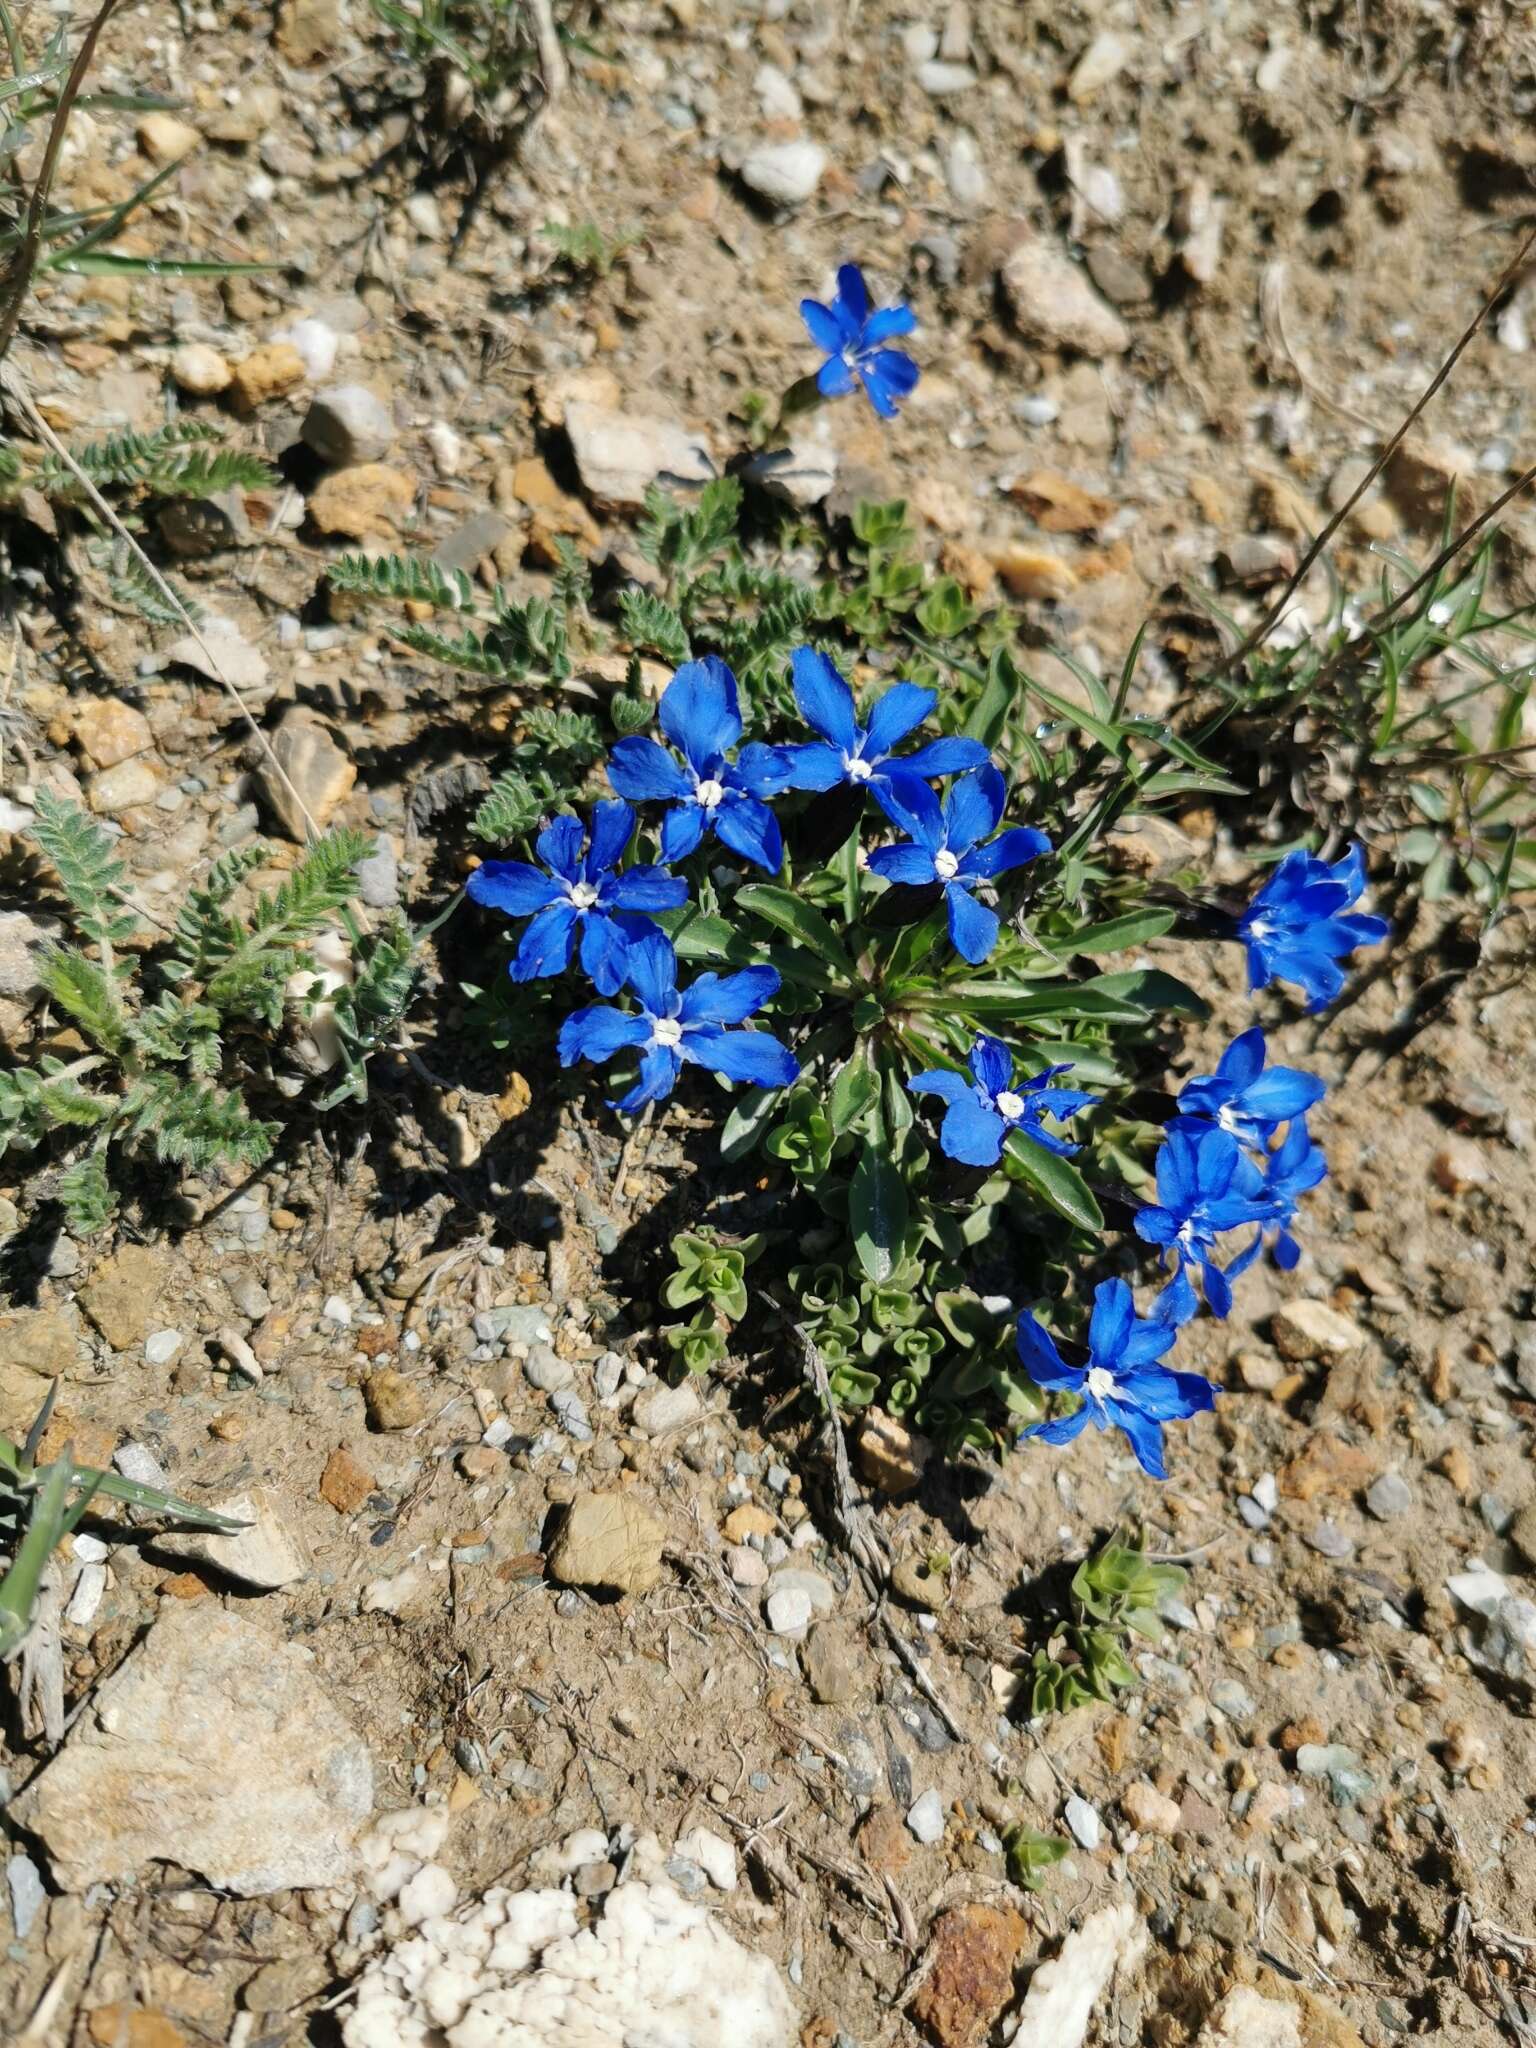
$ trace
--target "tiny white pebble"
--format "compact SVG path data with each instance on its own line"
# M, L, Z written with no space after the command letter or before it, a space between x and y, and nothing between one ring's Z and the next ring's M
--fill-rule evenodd
M353 1313L350 1305L341 1295L333 1295L324 1302L322 1313L324 1317L342 1327L349 1327L353 1319Z
M907 1813L906 1820L909 1830L919 1842L926 1844L936 1843L943 1837L945 1821L943 1805L938 1791L931 1788L917 1799Z
M157 1366L169 1363L181 1348L184 1341L183 1333L172 1328L153 1332L145 1339L144 1352L146 1363Z
M1090 1852L1098 1847L1101 1835L1100 1817L1096 1809L1080 1796L1074 1795L1067 1800L1063 1815L1069 1829L1081 1847Z

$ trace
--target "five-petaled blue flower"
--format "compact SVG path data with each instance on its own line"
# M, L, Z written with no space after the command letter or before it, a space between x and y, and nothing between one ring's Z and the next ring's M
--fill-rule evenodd
M986 1167L998 1162L1009 1131L1021 1128L1032 1141L1051 1152L1065 1157L1081 1149L1044 1128L1042 1119L1046 1114L1061 1121L1096 1104L1099 1098L1080 1091L1050 1087L1055 1076L1070 1071L1070 1064L1051 1066L1013 1088L1013 1056L1002 1042L984 1034L977 1037L968 1056L971 1081L954 1071L936 1070L916 1074L906 1084L911 1092L939 1095L948 1105L940 1131L940 1146L948 1156L964 1164Z
M681 665L661 696L657 717L664 733L683 756L682 764L656 741L640 735L617 741L606 769L614 789L632 801L662 800L670 806L662 819L660 837L663 860L674 863L692 853L710 830L731 850L776 874L782 863L782 840L777 822L762 800L785 786L779 750L755 742L742 749L733 766L725 758L742 733L736 681L730 669L715 655Z
M707 971L685 989L678 988L676 952L664 934L654 931L630 942L626 983L639 1005L638 1015L609 1006L590 1006L572 1013L559 1031L558 1048L561 1065L568 1066L581 1059L604 1064L629 1047L640 1051L639 1079L614 1106L627 1113L671 1094L684 1061L700 1065L731 1079L771 1088L788 1086L798 1077L799 1065L793 1055L768 1032L726 1028L740 1025L779 991L780 975L770 967L755 967L724 976Z
M1168 1126L1196 1136L1212 1128L1221 1128L1250 1149L1262 1151L1281 1124L1305 1113L1323 1097L1327 1085L1315 1076L1284 1066L1265 1067L1266 1047L1263 1029L1256 1025L1238 1036L1221 1055L1214 1074L1190 1077L1178 1094L1178 1113Z
M1326 1158L1312 1140L1304 1117L1298 1116L1290 1125L1283 1143L1269 1156L1263 1191L1271 1210L1266 1222L1266 1236L1271 1238L1274 1261L1283 1271L1293 1270L1301 1258L1300 1246L1291 1232L1301 1196L1319 1184L1327 1174Z
M1390 923L1374 914L1347 914L1365 888L1363 850L1355 844L1332 866L1301 850L1287 854L1236 922L1234 934L1246 947L1250 988L1258 990L1275 980L1291 981L1305 992L1311 1013L1322 1009L1341 992L1346 978L1336 961L1358 947L1380 943L1390 934Z
M916 886L938 882L944 889L950 939L960 954L973 965L986 960L996 943L1001 922L993 910L975 901L972 891L979 885L1050 850L1048 838L1036 829L1019 826L990 839L1002 816L1007 793L1001 774L990 764L966 774L953 783L942 805L924 782L903 774L875 791L891 819L909 834L912 843L874 849L867 858L870 869L891 883Z
M648 929L646 914L678 908L687 901L687 884L655 865L639 865L622 872L617 867L634 831L635 813L625 801L609 801L594 806L590 842L579 818L560 814L542 830L535 845L546 870L521 861L486 861L468 878L467 891L472 900L515 917L530 917L509 970L518 982L560 973L568 964L579 932L581 966L601 994L613 995L623 986L631 938Z
M790 744L777 749L790 787L824 792L841 784L879 789L903 774L923 779L958 774L984 765L990 757L982 742L962 737L940 737L901 757L892 750L930 715L938 694L908 682L896 682L872 705L866 723L859 724L852 692L831 661L813 648L801 647L792 654L794 696L805 722L824 737L819 741Z
M1124 1432L1142 1469L1157 1480L1166 1477L1161 1436L1162 1425L1214 1407L1215 1387L1199 1374L1172 1371L1155 1363L1177 1342L1178 1328L1170 1321L1137 1319L1130 1288L1122 1279L1108 1279L1097 1286L1088 1332L1089 1358L1087 1366L1074 1369L1063 1361L1051 1337L1030 1313L1019 1316L1017 1352L1029 1376L1044 1390L1079 1394L1082 1405L1073 1412L1031 1427L1023 1433L1057 1445L1073 1441L1090 1421L1099 1431L1115 1426Z
M1179 1264L1173 1287L1166 1290L1159 1317L1172 1322L1186 1321L1189 1310L1189 1266L1200 1268L1207 1305L1222 1319L1231 1311L1231 1281L1251 1264L1263 1244L1260 1228L1270 1217L1261 1174L1230 1133L1214 1127L1198 1135L1170 1128L1159 1149L1155 1170L1159 1203L1143 1207L1134 1218L1135 1231L1143 1240L1171 1250ZM1215 1240L1223 1233L1250 1225L1256 1226L1253 1242L1223 1269L1215 1263Z
M867 289L859 267L846 263L837 271L837 293L830 305L808 298L801 300L801 313L813 342L828 357L817 374L817 388L826 399L848 394L859 379L879 416L895 418L899 400L910 394L920 378L919 366L904 352L883 346L887 341L914 331L916 319L910 308L902 303L871 312Z

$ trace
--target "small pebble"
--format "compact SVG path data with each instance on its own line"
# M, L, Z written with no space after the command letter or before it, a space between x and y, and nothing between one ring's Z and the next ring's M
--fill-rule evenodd
M943 1803L937 1790L930 1788L913 1803L906 1816L907 1828L920 1843L931 1844L938 1842L944 1834L945 1818Z
M153 1366L161 1366L169 1363L181 1348L185 1340L182 1332L172 1329L151 1332L144 1342L144 1361Z
M1094 1805L1074 1794L1065 1803L1064 1816L1067 1826L1074 1838L1085 1851L1093 1852L1099 1845L1101 1836L1101 1823L1099 1814Z

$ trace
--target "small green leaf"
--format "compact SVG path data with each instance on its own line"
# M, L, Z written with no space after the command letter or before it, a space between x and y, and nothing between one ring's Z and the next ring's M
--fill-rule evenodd
M1092 1233L1102 1232L1104 1225L1103 1215L1095 1198L1073 1163L1034 1143L1020 1131L1013 1130L1005 1142L1005 1148L1024 1182L1056 1211L1076 1226Z
M856 1254L867 1276L878 1284L889 1279L899 1259L909 1215L908 1193L901 1173L882 1139L866 1139L850 1184L849 1218Z
M1107 954L1135 948L1169 931L1176 921L1177 913L1171 909L1148 908L1084 927L1069 937L1050 941L1053 950L1068 955Z
M986 680L981 694L964 728L965 736L978 740L989 749L995 747L1002 736L1010 710L1018 699L1021 678L1006 649L1000 647L995 649L989 662Z
M870 1107L879 1091L879 1081L871 1067L865 1049L860 1045L839 1071L828 1094L828 1114L835 1133L840 1136L846 1133Z
M743 910L756 913L806 947L839 977L850 981L853 976L852 964L832 929L821 915L789 890L766 884L748 884L737 891L736 903Z

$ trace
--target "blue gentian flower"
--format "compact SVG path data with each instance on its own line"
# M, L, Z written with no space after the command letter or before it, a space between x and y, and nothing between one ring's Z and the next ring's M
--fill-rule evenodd
M680 666L660 698L657 716L663 732L683 756L681 763L656 741L644 736L628 736L616 742L606 770L614 789L633 802L660 800L670 805L661 822L662 858L670 864L691 854L710 830L732 851L776 874L783 862L780 827L762 799L784 787L779 750L755 742L742 749L734 765L727 762L726 752L738 742L743 728L735 677L719 657L707 656Z
M1309 1012L1321 1010L1341 992L1346 978L1336 961L1361 946L1378 944L1390 934L1389 922L1372 914L1346 915L1366 887L1362 849L1355 844L1332 866L1301 850L1286 855L1237 921L1234 935L1246 946L1250 987L1257 991L1276 979L1292 982L1305 993Z
M896 417L899 400L910 394L920 378L919 366L905 353L882 346L885 342L913 331L917 321L909 306L898 304L870 313L868 293L860 268L846 263L837 272L837 295L830 304L803 298L800 309L813 343L828 357L817 374L817 388L826 399L848 394L860 380L876 412L885 419Z
M1260 1229L1270 1215L1261 1174L1230 1133L1215 1128L1198 1135L1170 1128L1159 1149L1155 1167L1159 1203L1143 1207L1134 1217L1135 1232L1145 1241L1164 1247L1177 1259L1178 1269L1170 1298L1159 1312L1161 1319L1176 1322L1188 1319L1188 1267L1200 1269L1207 1303L1219 1318L1228 1315L1232 1303L1231 1281L1250 1265L1263 1244ZM1256 1226L1253 1242L1223 1269L1215 1261L1215 1244L1219 1235L1251 1224Z
M578 817L560 814L540 834L535 845L543 869L521 861L486 861L470 875L466 891L474 901L516 917L529 917L509 972L519 982L556 974L566 969L579 933L581 965L600 993L612 996L623 986L631 937L647 929L646 914L679 908L687 901L687 883L654 865L638 865L621 872L617 865L632 837L636 820L630 805L619 800L595 805L589 839Z
M897 682L874 703L865 724L858 723L853 693L830 660L818 651L802 646L791 657L796 702L807 724L824 737L819 741L791 744L778 749L789 787L825 792L841 784L877 789L903 774L922 779L956 774L982 766L989 759L986 747L976 739L941 737L902 757L892 750L932 713L938 693L907 682Z
M1300 1260L1301 1248L1291 1231L1301 1197L1326 1178L1327 1166L1323 1152L1312 1140L1304 1117L1298 1116L1290 1125L1284 1141L1269 1157L1263 1190L1271 1209L1266 1228L1276 1265L1285 1271L1293 1270Z
M1079 1091L1050 1087L1055 1076L1070 1071L1070 1064L1051 1066L1013 1088L1013 1056L1002 1042L984 1034L977 1037L968 1056L971 1081L954 1071L936 1070L916 1074L906 1084L910 1092L940 1096L948 1105L940 1131L940 1147L949 1157L971 1166L986 1167L998 1162L1007 1133L1021 1128L1032 1141L1053 1153L1066 1157L1081 1149L1043 1128L1042 1117L1049 1115L1061 1121L1096 1104L1099 1098Z
M1315 1076L1284 1066L1265 1067L1266 1047L1263 1029L1256 1025L1238 1036L1220 1057L1214 1074L1191 1077L1180 1090L1176 1115L1167 1126L1197 1136L1212 1128L1222 1128L1249 1149L1263 1151L1281 1124L1303 1114L1323 1097L1327 1085Z
M1178 1328L1170 1321L1137 1319L1130 1288L1122 1279L1108 1279L1097 1286L1089 1327L1089 1362L1084 1368L1073 1368L1063 1361L1051 1337L1031 1314L1020 1315L1017 1331L1017 1352L1031 1379L1044 1390L1079 1394L1082 1405L1073 1412L1033 1426L1022 1434L1059 1446L1076 1438L1090 1421L1099 1431L1115 1426L1124 1432L1142 1469L1157 1480L1166 1478L1161 1433L1164 1424L1213 1408L1216 1388L1200 1375L1169 1370L1155 1363L1177 1342Z
M669 939L658 931L630 941L626 984L640 1005L638 1015L608 1006L589 1006L571 1014L561 1028L557 1046L562 1067L583 1059L605 1064L627 1048L640 1050L639 1080L614 1106L627 1113L671 1094L684 1062L701 1065L731 1079L770 1088L788 1087L799 1075L798 1061L768 1032L734 1029L777 994L781 976L771 967L755 967L724 976L711 972L699 975L686 990L678 987L676 955Z
M1050 850L1047 837L1035 828L1013 828L990 839L1001 818L1006 800L1005 783L996 768L988 764L957 779L941 805L926 783L904 774L876 787L876 796L892 820L909 834L912 843L874 849L867 858L870 869L891 883L918 886L937 882L943 886L951 941L968 963L979 964L989 956L999 935L1000 921L991 909L974 901L975 887Z

